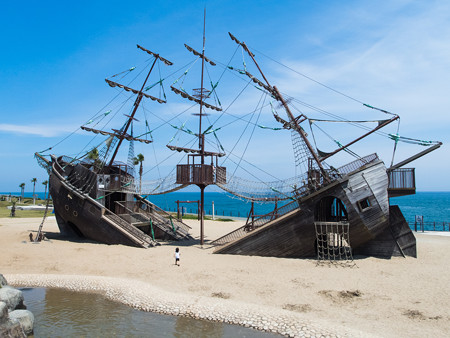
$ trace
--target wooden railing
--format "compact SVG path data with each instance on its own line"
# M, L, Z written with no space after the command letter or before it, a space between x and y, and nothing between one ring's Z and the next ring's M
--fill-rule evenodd
M343 166L338 168L337 170L340 174L345 175L350 173L375 160L379 158L378 157L376 153L373 153L349 163Z
M149 222L152 219L153 224L163 231L171 235L177 239L190 238L189 231L192 228L172 217L170 214L148 201L143 199L136 201L128 201L116 202L116 213L130 218L129 223Z
M394 197L415 194L416 189L415 182L415 168L398 168L400 169L387 170L389 181L388 189L389 197Z
M141 246L154 246L159 244L152 239L152 238L133 226L128 222L112 212L105 208L105 213L104 217L108 219L112 222L117 226L121 227L124 231L131 235L137 240L140 241Z
M226 178L226 167L216 167L211 165L201 164L185 164L181 165L177 165L177 171L176 184L214 184L218 183L225 184Z
M271 212L255 219L250 221L250 220L243 226L233 231L228 234L217 239L210 244L217 246L224 245L239 239L243 237L252 231L263 226L272 221L298 208L298 204L297 199L279 208L277 208Z
M388 171L389 183L389 189L415 189L415 168L400 168Z

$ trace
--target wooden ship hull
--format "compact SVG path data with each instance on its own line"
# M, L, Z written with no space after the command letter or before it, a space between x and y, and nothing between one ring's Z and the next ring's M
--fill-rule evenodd
M172 219L170 215L135 193L115 190L118 186L123 186L123 180L129 178L118 170L113 174L97 174L87 168L80 163L73 165L60 158L52 157L49 190L53 200L55 215L61 234L67 236L75 236L107 244L119 244L146 248L158 245L157 239L172 240L190 239L189 227L176 219Z
M386 257L401 255L416 257L416 240L398 207L389 205L389 178L384 163L372 154L372 160L331 183L301 198L275 210L271 213L249 223L242 228L219 239L213 243L219 246L214 253L284 257L312 257L318 255L318 240L325 241L325 248L332 257L334 250L350 249L355 254ZM339 170L343 172L348 171L357 165L356 161Z

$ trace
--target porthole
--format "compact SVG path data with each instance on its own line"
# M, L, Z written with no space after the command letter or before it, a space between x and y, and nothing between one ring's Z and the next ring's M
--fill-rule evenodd
M65 210L68 211L69 209L69 207L66 203L65 208Z
M73 211L73 216L77 217L78 216L78 212L77 211Z

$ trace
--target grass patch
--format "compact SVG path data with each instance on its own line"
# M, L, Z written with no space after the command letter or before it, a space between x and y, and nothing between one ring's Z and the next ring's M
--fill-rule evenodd
M43 217L45 210L20 210L17 208L24 205L28 206L33 204L33 199L27 198L21 203L16 202L16 206L15 217L18 218L28 218ZM12 202L6 201L0 201L0 218L10 217L11 210L6 207L13 205ZM36 199L36 205L40 204L45 205L46 201L38 199Z

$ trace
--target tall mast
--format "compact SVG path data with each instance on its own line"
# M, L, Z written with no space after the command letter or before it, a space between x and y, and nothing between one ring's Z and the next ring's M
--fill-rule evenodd
M123 130L121 134L116 136L119 138L119 142L113 154L109 164L109 168L112 168L111 167L125 136L130 126L136 112L142 99L143 94L142 92L146 83L155 64L158 59L156 56L155 59L139 92L135 101L133 110L128 119L124 129Z
M202 61L201 79L200 98L200 106L199 127L199 145L201 157L201 164L204 164L204 137L202 134L202 119L203 99L203 95L204 87L203 89L204 73L205 49L205 39L206 7L204 10L204 15L203 36Z
M323 176L327 180L329 180L327 173L323 167L321 162L309 141L306 136L306 134L303 130L299 125L296 119L291 112L289 107L279 91L276 86L271 86L258 64L254 57L253 53L249 51L248 47L246 46L245 42L240 42L230 34L233 40L234 40L243 47L245 51L249 54L259 71L261 75L264 79L271 90L272 94L281 102L287 113L291 122L295 124L295 128L302 138L306 145L310 153L313 157L319 168Z
M205 6L204 11L203 39L202 60L201 82L200 95L200 105L199 128L199 142L201 162L202 166L204 165L204 136L201 131L202 127L202 119L203 97L203 89L204 72L205 50L205 38L206 16L206 8ZM204 243L204 194L205 184L201 184L199 185L201 192L200 215L200 233L201 231L200 238L200 243L202 247Z

